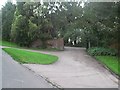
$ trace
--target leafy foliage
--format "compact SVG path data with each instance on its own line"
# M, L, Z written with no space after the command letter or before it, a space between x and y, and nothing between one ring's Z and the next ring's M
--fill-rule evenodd
M111 49L100 47L96 47L88 49L88 53L91 55L96 56L103 56L101 55L105 56L109 56L108 55L112 56L116 56L117 55L117 51L113 49Z
M109 2L85 2L83 8L81 5L82 2L46 2L42 4L39 2L17 2L17 5L7 4L4 6L3 11L3 23L4 21L3 25L3 39L10 40L22 46L26 46L29 47L31 43L35 40L40 39L44 42L48 39L58 38L60 37L64 38L65 42L65 45L72 45L72 42L76 42L74 46L85 46L86 48L95 47L107 47L113 42L117 42L117 36L119 23L117 22L119 19L118 12L117 14L117 9L119 5L119 3ZM10 10L12 10L11 12L7 11L9 7L12 7ZM69 37L71 39L70 43L68 41ZM9 13L11 17L8 17ZM8 19L5 20L6 16ZM11 18L10 23L9 22L9 18L10 20ZM12 9L15 7L17 8ZM45 45L46 44L42 45L45 46Z
M13 18L15 10L15 4L14 6L11 2L7 2L9 3L6 3L4 7L2 9L2 39L7 40L5 41L10 41L10 34L11 30L10 32L11 28L11 25L13 21Z

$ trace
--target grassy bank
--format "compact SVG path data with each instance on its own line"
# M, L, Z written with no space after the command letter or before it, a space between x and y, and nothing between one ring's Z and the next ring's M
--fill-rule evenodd
M13 47L20 47L18 45L12 42L4 41L0 41L0 45L4 46Z
M119 61L117 55L117 50L116 50L109 48L98 47L94 47L89 49L88 48L88 53L96 58L96 60L100 61L103 65L107 66L111 71L120 76L120 70L119 72L120 68L120 65L117 64L120 64L120 62L117 61Z
M13 47L18 48L22 48L27 49L36 50L49 51L63 51L57 48L42 48L38 47L40 48L36 48L28 47L30 48L26 47L21 47L18 45L12 42L4 41L0 41L0 45L3 46Z
M112 49L108 48L98 47L95 47L88 49L88 53L96 58L96 60L99 60L102 64L106 66L113 72L118 75L120 75L120 70L119 72L120 68L120 63L117 56L117 50Z
M20 50L12 48L3 48L3 50L7 52L9 54L17 61L21 63L25 63L36 64L51 64L57 61L58 59L58 57L53 55L44 54L36 52L32 52L23 50Z
M96 56L94 57L105 65L115 73L118 75L120 75L120 70L119 72L120 68L120 62L118 61L118 57L114 56Z

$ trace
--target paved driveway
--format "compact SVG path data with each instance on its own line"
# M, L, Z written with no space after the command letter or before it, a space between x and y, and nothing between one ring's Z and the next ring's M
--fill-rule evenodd
M28 64L24 64L24 66L25 66L36 72L37 74L42 75L42 76L47 78L54 83L58 85L60 86L58 87L69 88L118 88L118 81L113 75L94 59L86 53L84 48L77 48L71 47L67 47L66 46L65 51L57 52L58 51L54 52L48 51L50 52L44 51L36 51L39 52L50 54L57 55L59 58L58 62L55 63L50 65L44 65ZM35 51L34 49L33 51Z

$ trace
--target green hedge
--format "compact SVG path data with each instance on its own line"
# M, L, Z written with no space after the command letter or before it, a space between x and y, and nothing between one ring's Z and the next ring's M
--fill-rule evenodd
M116 56L117 54L117 50L107 48L99 47L96 47L88 49L88 53L91 55L96 56L102 56L100 55L106 56L110 55L111 56Z

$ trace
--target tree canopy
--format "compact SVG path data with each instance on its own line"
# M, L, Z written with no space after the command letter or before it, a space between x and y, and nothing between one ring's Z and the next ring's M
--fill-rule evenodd
M49 39L60 38L64 38L65 44L65 45L84 46L87 48L95 46L108 47L111 43L116 42L117 42L117 38L116 34L118 33L118 29L117 29L120 25L118 21L120 17L119 16L118 9L120 5L119 2L84 2L84 7L80 6L83 2L45 2L42 4L39 2L19 2L15 5L10 2L7 2L5 6L2 9L2 16L3 30L2 35L4 40L12 41L22 46L26 46L29 47L30 45L34 40L41 39L43 42Z

